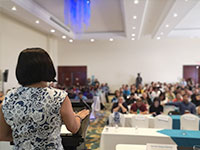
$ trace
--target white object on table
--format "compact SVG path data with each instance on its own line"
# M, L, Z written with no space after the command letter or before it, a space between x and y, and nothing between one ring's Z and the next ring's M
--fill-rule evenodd
M125 125L125 118L123 114L119 113L120 117L120 121L119 126L124 127ZM110 113L109 120L109 126L115 126L114 119L114 113L112 113L111 115Z
M68 131L65 125L62 125L61 128L61 132L59 133L64 134L72 134L69 130Z
M146 146L147 150L177 150L177 145L175 145L169 144L171 145L167 144L153 144L147 143L147 148Z
M199 117L195 116L197 115L189 114L185 114L181 116L180 121L180 126L182 127L179 127L183 130L197 130L198 132L199 128Z
M140 145L126 144L119 144L116 146L116 150L146 150L146 145Z
M0 142L0 150L13 150L13 146L9 144L11 143L9 142Z
M149 120L145 115L141 115L139 114L137 115L132 116L132 127L133 127L148 128L149 126Z
M136 115L137 114L124 114L125 120L125 127L132 127L132 117ZM149 120L149 128L154 128L154 122L155 118L150 114L146 115L145 115Z
M168 129L172 129L172 118L170 116L166 115L159 115L155 117L155 121L154 125L156 125L153 127L157 128Z
M169 144L173 144L176 145L176 144L169 136L156 132L160 130L161 129L143 128L138 128L137 131L133 128L123 127L119 127L118 126L117 131L115 127L105 127L102 133L101 134L100 146L100 150L115 150L117 144L131 144L144 145L147 143Z

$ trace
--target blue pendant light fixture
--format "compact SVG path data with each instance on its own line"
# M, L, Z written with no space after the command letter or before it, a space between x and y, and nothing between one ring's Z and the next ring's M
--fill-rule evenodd
M64 0L64 10L65 24L70 26L74 32L82 32L84 27L88 27L89 25L91 13L90 2L90 0Z

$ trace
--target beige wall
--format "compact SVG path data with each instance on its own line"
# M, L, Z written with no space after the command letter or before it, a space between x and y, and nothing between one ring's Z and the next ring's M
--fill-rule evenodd
M16 79L15 74L15 69L18 56L21 50L22 50L28 47L40 47L48 50L49 52L51 55L52 51L49 51L53 45L48 43L52 43L53 38L42 33L11 18L0 13L0 67L2 70L9 69L8 83L5 83L5 90L17 86L19 86Z
M141 73L144 81L147 82L155 81L170 82L176 82L182 78L182 66L185 64L197 64L200 60L200 40L191 39L174 40L176 39L160 40L150 40L145 39L137 41L125 40L111 42L107 41L97 41L93 43L89 42L75 42L71 44L66 42L67 41L60 40L58 46L58 65L88 65L88 76L95 75L101 82L108 82L113 90L117 89L123 83L127 84L134 83L136 75L139 71Z
M88 66L88 75L90 78L93 74L102 82L108 82L113 90L117 89L122 83L129 84L134 82L137 73L140 71L145 82L157 81L176 82L182 77L182 66L185 64L196 64L200 62L200 40L196 39L186 39L179 40L175 39L161 40L151 40L145 39L137 41L124 40L111 42L107 41L96 41L93 43L86 41L81 42L77 41L71 44L64 40L48 35L44 34L9 17L2 14L0 14L0 68L4 70L9 68L9 74L8 83L5 84L6 89L16 86L18 86L15 76L15 68L18 55L21 50L28 47L41 47L48 50L54 62L56 69L58 65L84 65Z

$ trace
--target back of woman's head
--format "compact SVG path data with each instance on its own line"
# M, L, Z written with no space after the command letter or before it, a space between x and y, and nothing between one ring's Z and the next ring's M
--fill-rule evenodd
M29 85L43 81L48 82L55 81L56 72L52 61L50 57L46 51L40 48L28 48L24 50L19 54L17 65L16 68L16 77L20 85L21 84L23 86Z

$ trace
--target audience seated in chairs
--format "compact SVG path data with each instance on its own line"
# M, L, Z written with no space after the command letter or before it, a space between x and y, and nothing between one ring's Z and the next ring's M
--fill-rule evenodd
M144 104L141 98L137 98L136 103L133 103L131 107L130 113L137 114L147 114L148 112L146 105Z
M126 103L125 101L124 103L124 99L122 96L118 98L118 102L117 103L113 103L113 105L111 111L112 112L119 112L123 114L126 114L128 111L128 107Z
M75 98L77 100L87 100L87 97L82 94L84 93L80 92Z
M154 116L161 115L159 114L163 113L163 107L164 106L160 105L160 101L159 98L154 98L153 104L151 105L149 109L149 113L153 115Z
M189 96L190 95L187 94L183 95L183 101L181 102L170 102L165 105L173 105L179 108L180 114L182 115L186 113L189 113L196 114L196 107L193 103L189 101Z
M113 97L111 101L113 102L111 103L117 103L118 101L119 96L120 98L120 91L118 90L115 91L115 96Z

